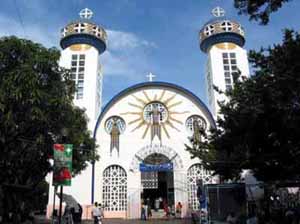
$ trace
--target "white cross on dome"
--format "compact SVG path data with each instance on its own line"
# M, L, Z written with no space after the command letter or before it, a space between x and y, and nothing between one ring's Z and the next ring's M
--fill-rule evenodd
M91 19L93 15L93 13L90 9L86 8L84 9L82 9L79 14L79 16L83 19Z
M149 79L149 82L152 82L154 77L157 77L150 72L146 77L150 78Z
M225 10L222 8L218 6L216 7L212 10L212 12L213 16L218 17L223 17L225 14Z

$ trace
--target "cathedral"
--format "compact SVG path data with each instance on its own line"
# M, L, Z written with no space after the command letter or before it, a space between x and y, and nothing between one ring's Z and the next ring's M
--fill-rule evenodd
M249 70L247 52L243 48L245 39L243 27L238 22L225 17L225 11L219 7L212 9L213 18L203 25L199 33L199 42L201 51L207 55L206 73L206 84L209 106L204 105L203 101L185 87L179 86L171 82L160 82L152 80L153 76L150 72L148 82L138 83L123 90L111 98L106 105L101 105L102 95L102 83L103 75L100 63L100 56L106 49L109 39L104 28L91 21L92 11L86 8L80 12L80 19L70 23L62 29L60 44L62 48L60 65L71 70L71 74L77 88L74 99L74 104L86 110L86 114L89 119L89 127L98 146L97 151L101 158L72 179L72 186L64 188L64 193L72 195L83 207L83 217L88 219L91 215L92 204L99 201L104 207L105 218L140 218L142 202L147 201L153 210L159 212L162 208L162 202L174 207L179 201L182 205L182 217L188 217L192 210L199 209L199 202L196 191L196 182L201 179L204 184L218 183L218 178L203 168L200 160L196 158L192 159L186 148L197 129L201 128L209 134L209 130L216 127L215 121L219 110L217 102L226 99L223 95L215 91L213 85L222 90L233 89L232 73L240 71L242 76L249 77ZM49 217L53 209L54 193L51 177L49 177L50 187L47 213Z

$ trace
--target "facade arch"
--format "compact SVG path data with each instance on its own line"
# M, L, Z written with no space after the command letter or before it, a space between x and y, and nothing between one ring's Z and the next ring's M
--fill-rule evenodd
M206 170L201 163L196 163L192 165L191 165L187 171L187 173L188 201L189 207L194 210L198 210L200 206L199 205L199 200L197 196L197 180L201 179L203 184L209 184L213 183L213 178L210 171Z
M127 209L127 174L124 168L123 168L119 165L109 165L103 172L103 179L102 177L103 185L102 194L103 202L106 211L126 211Z
M170 147L162 145L147 145L139 150L134 156L131 162L130 167L130 171L134 172L139 170L139 164L143 161L149 156L156 153L157 154L161 154L165 156L173 163L174 169L182 169L183 167L183 161L180 157L178 153Z

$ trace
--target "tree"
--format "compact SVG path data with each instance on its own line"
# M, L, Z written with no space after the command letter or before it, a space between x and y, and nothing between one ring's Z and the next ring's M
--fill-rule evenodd
M238 178L243 169L251 169L258 179L266 182L299 180L300 174L300 82L300 34L286 29L282 45L281 43L257 52L250 51L250 61L254 67L254 75L249 78L241 78L237 73L234 77L234 89L225 93L228 97L228 101L220 103L220 116L217 122L217 129L212 131L211 136L206 136L205 140L194 142L194 146L190 146L187 148L193 155L202 159L205 167L226 178Z
M20 210L30 206L32 196L36 193L41 183L52 169L50 161L53 155L53 143L61 142L63 138L68 143L72 143L74 148L73 157L73 175L77 174L86 167L88 162L94 161L98 157L94 152L95 144L87 127L87 119L83 110L74 106L72 102L75 86L68 71L59 67L58 62L60 55L59 51L53 48L47 49L40 45L27 40L10 37L2 37L0 41L0 150L0 197L5 202L4 211L4 216L11 212L15 214L20 213ZM82 145L91 150L82 150Z
M260 21L261 24L265 25L269 22L269 18L271 13L275 12L281 8L283 4L288 2L292 0L240 0L234 0L234 6L239 10L239 14L243 14L248 15L250 16L250 20L256 20Z

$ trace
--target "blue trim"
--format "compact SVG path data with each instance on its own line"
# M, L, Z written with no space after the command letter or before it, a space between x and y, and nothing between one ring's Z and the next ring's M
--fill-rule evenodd
M60 44L63 49L75 44L87 44L93 46L98 50L100 54L104 52L106 49L106 43L102 40L92 35L88 34L81 33L79 34L72 34L67 36L62 39L61 38Z
M182 87L175 84L164 82L143 82L145 83L140 83L127 88L120 92L111 99L104 107L102 111L97 120L94 130L93 135L94 140L96 137L97 130L101 120L112 105L118 101L119 99L128 94L142 88L148 88L157 86L162 87L178 90L182 92L190 97L202 108L203 108L203 112L207 117L209 121L211 126L216 129L216 125L213 117L211 113L205 104L194 94L188 90Z
M93 161L92 164L92 176L91 191L91 203L93 206L94 202L94 186L95 178L94 180L95 172L95 161Z
M245 38L239 34L231 32L223 32L225 33L220 33L212 35L203 40L200 44L200 49L205 52L207 52L208 49L215 44L220 43L229 42L234 43L240 46L241 47L243 47L245 43Z

